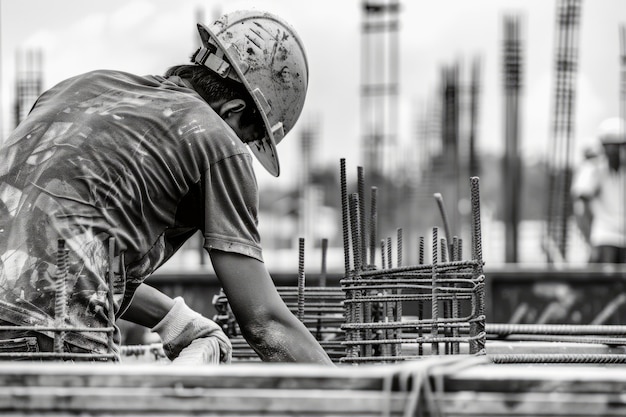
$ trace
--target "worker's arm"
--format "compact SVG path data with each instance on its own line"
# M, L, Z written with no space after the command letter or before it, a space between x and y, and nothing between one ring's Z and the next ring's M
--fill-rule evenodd
M161 337L166 355L176 363L179 358L186 364L201 364L207 361L214 363L218 361L229 363L231 358L232 347L228 338L218 324L196 312L187 306L182 298L173 299L160 291L146 284L141 284L136 290L132 301L128 308L122 316L126 320L149 328ZM216 342L220 352L214 355L209 354L216 347Z
M314 363L330 365L333 363L321 346L308 330L290 311L280 296L264 264L256 259L235 253L231 253L212 249L210 255L214 268L244 337L250 345L264 361Z
M155 288L144 283L139 286L135 292L132 302L124 313L121 318L146 327L151 328L161 321L174 306L174 300L170 297Z
M585 241L588 245L590 244L591 226L593 219L593 213L591 207L591 199L582 196L574 199L573 210L574 216L577 224Z

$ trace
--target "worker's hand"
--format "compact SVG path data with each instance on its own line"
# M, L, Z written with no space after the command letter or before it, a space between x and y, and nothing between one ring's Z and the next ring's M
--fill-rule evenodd
M190 345L183 349L178 356L173 360L173 364L178 365L194 365L209 364L230 363L231 352L229 339L222 333L223 337L217 334L210 336L204 337L193 340ZM222 346L228 347L227 354L223 355L224 350Z
M188 364L193 360L195 364L208 363L230 363L232 352L231 343L218 324L189 308L181 297L177 297L173 307L161 321L151 329L161 337L165 354L175 363ZM219 359L214 359L217 355L219 351ZM180 361L175 360L182 355Z

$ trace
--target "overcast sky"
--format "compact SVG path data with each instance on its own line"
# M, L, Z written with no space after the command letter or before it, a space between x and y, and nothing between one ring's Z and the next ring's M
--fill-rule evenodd
M203 11L206 21L211 21L217 13L243 8L254 8L271 11L282 16L298 30L307 48L310 66L309 93L301 121L318 122L321 142L317 152L323 160L337 164L341 157L359 163L359 97L361 0L239 0L217 1L178 0L0 0L1 22L2 81L3 131L12 122L9 113L14 99L15 55L17 49L41 48L44 54L44 84L46 89L63 79L82 72L103 68L117 69L142 74L159 74L173 64L186 63L197 42L195 23L198 11ZM555 1L540 0L403 0L400 17L401 141L408 145L415 132L415 120L425 103L433 99L438 84L441 67L456 62L469 63L478 56L483 62L479 136L481 150L502 151L503 111L501 71L502 23L504 15L516 14L522 17L522 36L524 40L524 95L522 101L522 150L528 156L546 151L551 117L552 95ZM580 36L580 59L575 127L578 145L592 136L598 122L619 112L619 24L626 24L626 2L622 0L583 0ZM289 172L296 169L297 140L282 142L279 148L283 173L278 181L290 181ZM260 182L270 176L258 170ZM290 137L297 137L302 122Z

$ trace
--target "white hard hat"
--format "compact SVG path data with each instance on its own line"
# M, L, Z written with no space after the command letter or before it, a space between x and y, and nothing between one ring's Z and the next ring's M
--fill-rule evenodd
M599 126L597 135L602 144L621 144L626 143L626 138L624 130L624 122L622 118L616 117L606 119L601 122Z
M231 78L244 84L254 101L265 125L266 135L261 139L247 144L265 169L274 176L280 175L280 168L276 146L293 127L300 115L304 104L308 83L308 63L302 42L293 28L280 18L270 13L257 11L237 11L223 16L208 27L199 23L198 28L203 46L194 58L195 62L206 66L222 76Z

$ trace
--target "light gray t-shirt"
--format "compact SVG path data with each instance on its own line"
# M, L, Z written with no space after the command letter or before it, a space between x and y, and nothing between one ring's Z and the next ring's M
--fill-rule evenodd
M69 325L106 328L108 311L106 275L109 269L107 239L114 236L117 244L116 259L124 252L126 280L116 273L115 311L118 315L125 309L138 285L173 254L197 230L203 231L205 248L234 252L262 260L257 223L258 193L251 157L246 146L200 96L176 77L140 76L114 71L94 71L64 81L42 94L29 114L0 149L0 319L19 325L51 325L54 321L54 293L58 239L64 239L69 250L69 270L67 285ZM69 332L68 342L96 351L106 346L105 334Z

